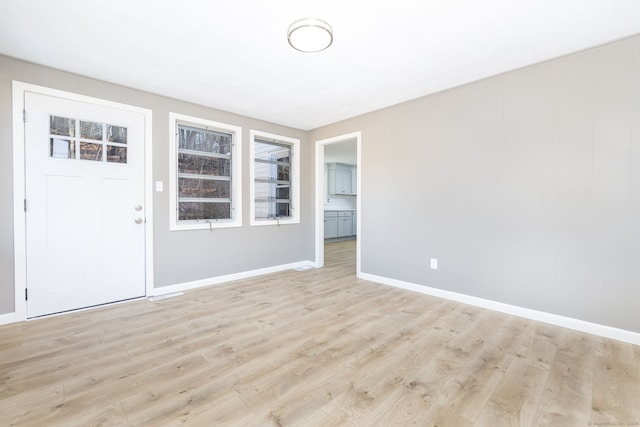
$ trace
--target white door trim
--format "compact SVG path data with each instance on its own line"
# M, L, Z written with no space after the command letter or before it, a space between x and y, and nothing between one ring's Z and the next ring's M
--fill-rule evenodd
M315 168L315 204L316 208L315 213L315 267L324 267L324 200L325 196L324 185L325 180L324 173L324 154L325 146L350 140L356 139L357 151L357 188L356 192L357 196L357 211L356 272L357 277L361 277L361 246L362 236L361 232L362 214L362 184L361 173L362 169L361 150L361 130L356 132L316 141L315 152L315 157L316 161Z
M26 222L24 210L25 188L25 156L24 152L25 136L25 130L23 116L25 92L51 96L139 113L144 116L144 165L145 209L146 213L145 232L145 287L147 295L152 295L153 287L153 214L152 169L152 110L64 91L13 80L12 86L13 168L14 214L14 272L15 294L14 311L11 316L3 316L2 321L6 323L27 320L27 306L25 298L26 280Z

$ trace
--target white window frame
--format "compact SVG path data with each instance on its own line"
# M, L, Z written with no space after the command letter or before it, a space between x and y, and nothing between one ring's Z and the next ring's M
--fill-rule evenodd
M295 138L264 132L252 129L250 132L250 151L249 155L250 167L249 179L250 185L250 226L257 226L295 224L300 223L300 140ZM291 187L290 191L291 203L290 210L291 216L285 218L269 219L260 219L256 220L255 215L255 143L256 139L270 141L287 144L291 146L291 162L290 169Z
M169 112L170 124L170 225L170 231L223 228L242 227L242 161L241 157L242 137L242 131L241 127L177 113ZM177 128L178 124L183 124L195 127L232 134L231 183L231 219L179 221L177 213L178 203L178 176L177 167L178 151Z

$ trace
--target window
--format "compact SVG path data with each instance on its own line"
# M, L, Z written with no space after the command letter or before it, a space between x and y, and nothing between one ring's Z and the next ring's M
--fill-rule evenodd
M261 225L299 223L299 193L299 140L292 138L260 132L252 130L250 136L250 154L252 165L250 174L251 182L250 196L251 210L251 225Z
M174 113L170 113L171 156L171 181L170 185L171 209L171 230L205 229L242 226L241 201L241 163L240 159L241 135L241 128L234 126Z
M89 160L101 162L118 163L127 163L127 128L104 123L57 116L50 116L49 136L50 148L50 157L56 158Z

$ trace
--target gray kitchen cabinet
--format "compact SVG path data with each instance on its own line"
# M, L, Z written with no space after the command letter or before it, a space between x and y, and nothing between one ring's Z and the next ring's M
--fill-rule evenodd
M325 239L338 237L338 219L336 211L324 211L324 237Z
M327 239L347 237L355 236L357 232L357 216L355 211L349 210L340 210L336 211L324 211L324 238Z
M353 212L349 211L338 211L338 218L337 216L338 221L337 228L338 237L345 237L353 235L352 228L353 216Z
M352 214L352 235L356 236L357 234L357 212L354 211Z
M357 166L353 165L355 166L351 166L351 195L357 195ZM356 234L355 229L354 230L354 234Z
M328 166L328 190L329 194L348 195L352 195L352 177L351 166L338 163L330 163Z

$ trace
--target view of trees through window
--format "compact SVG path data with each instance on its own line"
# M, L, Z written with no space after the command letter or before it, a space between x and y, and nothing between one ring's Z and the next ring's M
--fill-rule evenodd
M233 134L182 124L177 125L177 139L178 151L177 155L178 187L178 220L183 221L230 219L232 214L231 185L232 150Z
M291 145L275 141L268 141L258 139L254 140L254 180L255 214L255 220L278 218L287 218L291 216L291 156L292 150Z
M105 123L55 116L50 116L50 156L56 158L76 159L115 163L127 163L127 127L117 126Z

